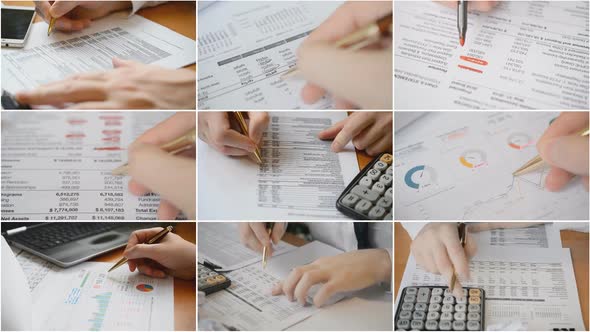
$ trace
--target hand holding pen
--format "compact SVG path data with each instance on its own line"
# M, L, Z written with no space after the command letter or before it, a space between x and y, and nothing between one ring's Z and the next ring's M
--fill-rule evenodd
M269 232L269 228L265 222L249 222L247 223L239 223L240 242L249 248L261 254L263 254L265 250L266 252L265 256L267 260L274 254L274 246L278 244L285 233L287 224L284 222L274 222L273 224L272 231Z

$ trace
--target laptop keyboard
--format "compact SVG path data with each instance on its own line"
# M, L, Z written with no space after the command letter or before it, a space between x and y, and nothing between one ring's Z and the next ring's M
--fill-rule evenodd
M69 222L67 223L59 223L49 224L39 227L28 229L24 232L18 233L11 236L12 240L20 243L25 244L34 249L41 250L49 249L71 242L115 229L124 226L120 223L75 223Z

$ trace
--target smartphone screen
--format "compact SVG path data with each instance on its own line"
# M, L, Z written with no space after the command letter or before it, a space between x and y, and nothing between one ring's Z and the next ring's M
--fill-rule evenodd
M27 10L11 9L1 8L1 39L10 39L21 40L25 38L28 30L31 23L32 17L36 11L32 10Z

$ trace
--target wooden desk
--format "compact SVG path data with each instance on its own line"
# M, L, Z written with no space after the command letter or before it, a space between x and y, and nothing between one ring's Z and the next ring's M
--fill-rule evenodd
M588 296L589 288L589 271L589 234L585 233L570 231L561 231L562 246L565 248L570 248L580 303L583 319L587 331L588 329L588 318L589 300ZM395 222L394 250L395 254L395 264L394 289L396 293L399 289L410 251L410 247L411 241L410 237L401 224L402 223Z
M141 9L137 14L166 27L191 39L196 40L196 1L172 1L155 7ZM33 1L1 1L8 6L34 6ZM189 69L196 70L196 64L195 64L184 67ZM41 17L37 16L34 22L38 22L42 21Z
M185 280L174 278L174 310L175 330L190 331L196 330L196 280ZM189 242L196 243L196 222L180 222L176 224L174 232ZM92 259L92 261L103 262L116 262L121 258L124 248L121 248Z

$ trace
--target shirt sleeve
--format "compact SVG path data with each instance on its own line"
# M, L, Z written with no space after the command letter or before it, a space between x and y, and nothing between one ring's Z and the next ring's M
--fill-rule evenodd
M158 5L166 2L168 1L131 1L132 3L132 10L130 14L131 15L135 14L136 12L142 8L149 7L157 6Z

